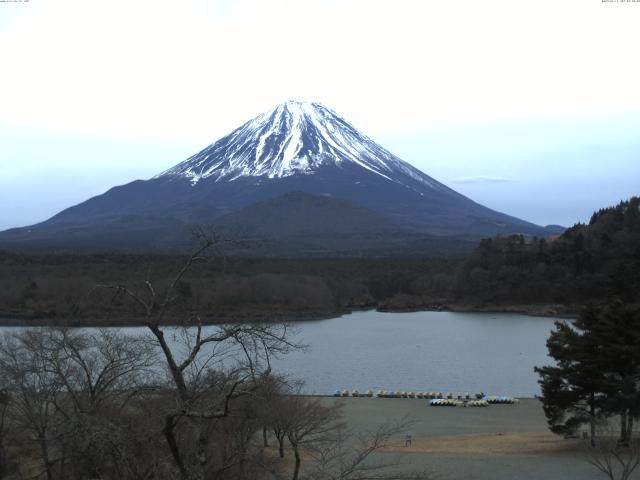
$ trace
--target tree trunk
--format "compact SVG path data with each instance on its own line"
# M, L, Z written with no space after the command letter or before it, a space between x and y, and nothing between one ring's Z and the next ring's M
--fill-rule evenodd
M263 426L262 435L263 433L263 446L268 448L267 426Z
M45 467L45 471L47 480L52 480L53 477L52 472L52 467L51 463L49 459L48 451L48 447L46 438L43 434L40 439L41 456Z
M5 478L8 472L8 464L7 459L6 450L4 446L4 438L0 432L0 478Z
M595 394L591 392L590 399L590 446L595 447L596 426L595 403Z
M61 458L59 462L59 468L58 470L60 478L66 478L65 474L67 461L67 455L68 451L66 446L63 446Z
M624 446L628 446L627 423L627 411L625 407L620 414L620 437L619 442Z
M147 325L158 341L163 352L178 392L182 400L186 400L187 388L183 373L175 360L172 352L164 336L164 333L158 326L148 322Z
M184 480L189 480L189 475L185 466L174 434L175 422L175 418L171 415L167 415L165 418L165 425L163 432L169 446L171 453L183 479Z
M284 437L282 437L278 436L277 439L278 439L279 447L279 456L280 458L284 458Z
M301 462L300 454L298 448L297 444L293 445L294 452L295 462L293 475L292 480L298 480Z
M197 457L199 465L197 476L197 478L204 478L204 472L206 471L208 460L207 449L208 439L207 435L203 433L203 429L201 425L195 423L195 427L197 431Z

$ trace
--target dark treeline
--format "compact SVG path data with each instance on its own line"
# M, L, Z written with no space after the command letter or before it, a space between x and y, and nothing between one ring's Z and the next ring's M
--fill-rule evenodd
M640 284L640 199L633 198L614 207L596 211L588 224L576 224L559 237L544 239L510 236L483 240L472 254L464 260L438 259L424 257L307 259L225 257L219 254L214 261L198 262L178 286L185 306L200 311L207 322L238 320L275 320L323 317L363 308L398 311L430 308L447 309L524 309L544 313L547 305L568 313L576 313L580 304L603 303L613 295L627 302L637 301ZM102 322L107 323L128 323L137 321L139 314L123 301L113 302L104 292L94 290L94 285L130 279L130 288L144 288L145 278L165 286L185 258L178 256L128 255L115 253L102 255L34 255L0 252L0 316L9 319L36 319L64 323Z
M456 262L448 260L419 259L267 259L222 258L196 263L178 287L191 308L202 312L205 321L228 320L269 320L322 317L362 308L416 308L445 302L455 274ZM38 256L1 253L0 258L0 314L6 318L21 319L46 319L64 322L89 322L124 323L137 320L126 302L112 302L109 294L94 288L95 284L119 282L123 279L136 279L128 284L133 288L140 288L147 278L161 285L167 285L185 257L110 255L75 256Z
M637 302L640 288L640 198L635 197L614 207L606 208L594 213L588 225L578 224L566 230L560 237L547 239L526 239L521 236L514 236L484 240L470 257L464 261L458 271L452 293L452 298L465 303L491 305L534 304L549 304L578 305L586 303L602 303L612 297L617 297L626 302Z

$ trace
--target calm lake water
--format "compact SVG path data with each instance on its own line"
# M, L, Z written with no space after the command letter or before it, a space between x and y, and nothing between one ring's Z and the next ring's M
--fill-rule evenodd
M308 393L329 393L342 388L368 390L442 391L532 396L540 391L533 368L550 363L546 347L546 341L556 319L513 314L462 313L443 312L381 313L369 311L350 314L335 319L297 323L299 340L309 345L308 351L294 353L274 363L274 369L304 379Z
M305 351L297 351L272 362L273 370L305 381L304 391L310 393L329 394L338 389L427 391L460 392L530 396L540 393L533 367L549 364L546 341L556 319L512 314L433 312L389 313L366 311L346 315L333 319L299 322L294 324L296 340L309 346ZM135 334L146 333L146 328L130 327L122 330ZM0 331L15 331L20 327L3 327Z

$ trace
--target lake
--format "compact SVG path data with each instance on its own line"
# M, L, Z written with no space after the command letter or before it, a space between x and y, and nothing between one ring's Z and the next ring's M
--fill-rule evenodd
M272 362L274 371L305 380L304 392L330 395L337 389L386 390L462 392L530 397L540 392L533 366L541 366L552 362L547 355L546 341L556 319L514 314L435 312L387 313L362 311L331 319L299 322L294 324L296 340L309 346L305 351L297 351ZM142 327L130 327L121 329L136 334L148 331ZM1 327L1 331L17 330L21 327Z
M306 380L305 390L311 393L330 393L341 388L356 389L360 391L384 389L389 390L460 392L532 396L540 391L533 367L551 363L546 350L546 341L556 319L514 314L436 312L387 313L368 311L345 315L334 319L298 323L297 339L309 345L308 351L292 353L285 358L274 362L274 369Z

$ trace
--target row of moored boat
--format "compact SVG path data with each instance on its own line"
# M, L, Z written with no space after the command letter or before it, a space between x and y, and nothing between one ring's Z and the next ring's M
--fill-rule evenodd
M482 393L471 395L467 392L463 395L459 393L455 396L450 392L445 393L439 392L423 392L401 391L394 391L380 390L375 393L371 390L361 393L356 389L350 390L344 389L335 391L334 396L339 397L360 397L393 398L410 398L427 399L431 400L429 405L440 406L486 406L490 404L513 404L519 401L511 396L487 396Z

